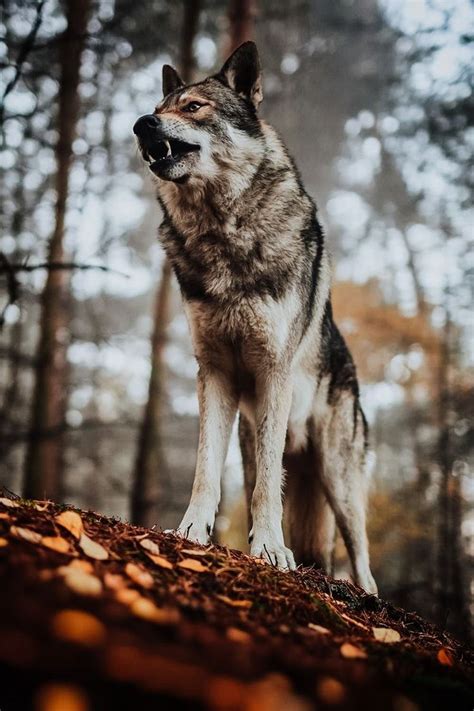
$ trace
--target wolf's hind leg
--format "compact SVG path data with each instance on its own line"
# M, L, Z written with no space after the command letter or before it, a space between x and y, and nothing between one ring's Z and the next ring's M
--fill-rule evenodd
M336 530L334 513L328 502L322 485L320 470L322 466L318 452L309 438L304 450L294 453L285 453L283 462L286 473L286 481L284 505L285 515L285 527L290 545L294 553L297 564L321 566L328 574L333 574L333 560Z
M344 540L351 562L355 581L369 593L377 593L377 587L370 569L366 525L367 476L366 472L364 428L362 414L359 408L354 406L354 396L347 391L339 394L336 402L328 406L327 413L319 423L315 422L316 433L321 443L321 451L322 461L321 478L327 498L334 512L337 524Z
M247 532L250 531L252 525L251 514L251 506L252 496L256 480L256 461L255 438L253 427L244 415L239 414L239 440L241 452L243 468L248 527Z

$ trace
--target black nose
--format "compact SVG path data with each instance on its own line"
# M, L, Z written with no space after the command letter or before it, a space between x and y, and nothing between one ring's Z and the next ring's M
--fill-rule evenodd
M158 128L159 124L159 119L153 114L148 114L140 117L135 123L133 127L133 131L137 136L141 138L145 137Z

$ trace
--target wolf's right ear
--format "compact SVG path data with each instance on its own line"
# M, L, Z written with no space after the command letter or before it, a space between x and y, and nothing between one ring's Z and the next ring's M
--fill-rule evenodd
M240 95L249 100L257 109L263 98L260 63L257 47L254 42L248 41L239 46L227 60L220 71L219 76L235 91Z
M184 83L179 76L177 72L174 68L169 65L165 64L162 70L162 80L163 96L165 97L172 92L181 87L184 86Z

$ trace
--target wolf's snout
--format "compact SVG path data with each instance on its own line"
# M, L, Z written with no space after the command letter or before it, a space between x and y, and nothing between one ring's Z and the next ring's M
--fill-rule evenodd
M138 138L144 138L148 136L152 133L156 131L160 124L159 119L153 114L148 114L140 117L135 123L133 127L133 131Z

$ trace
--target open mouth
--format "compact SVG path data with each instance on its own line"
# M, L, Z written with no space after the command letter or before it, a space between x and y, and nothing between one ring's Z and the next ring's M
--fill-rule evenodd
M144 158L149 161L151 170L159 166L170 165L179 161L184 156L200 149L199 145L189 143L175 139L165 139L155 143L144 151Z

